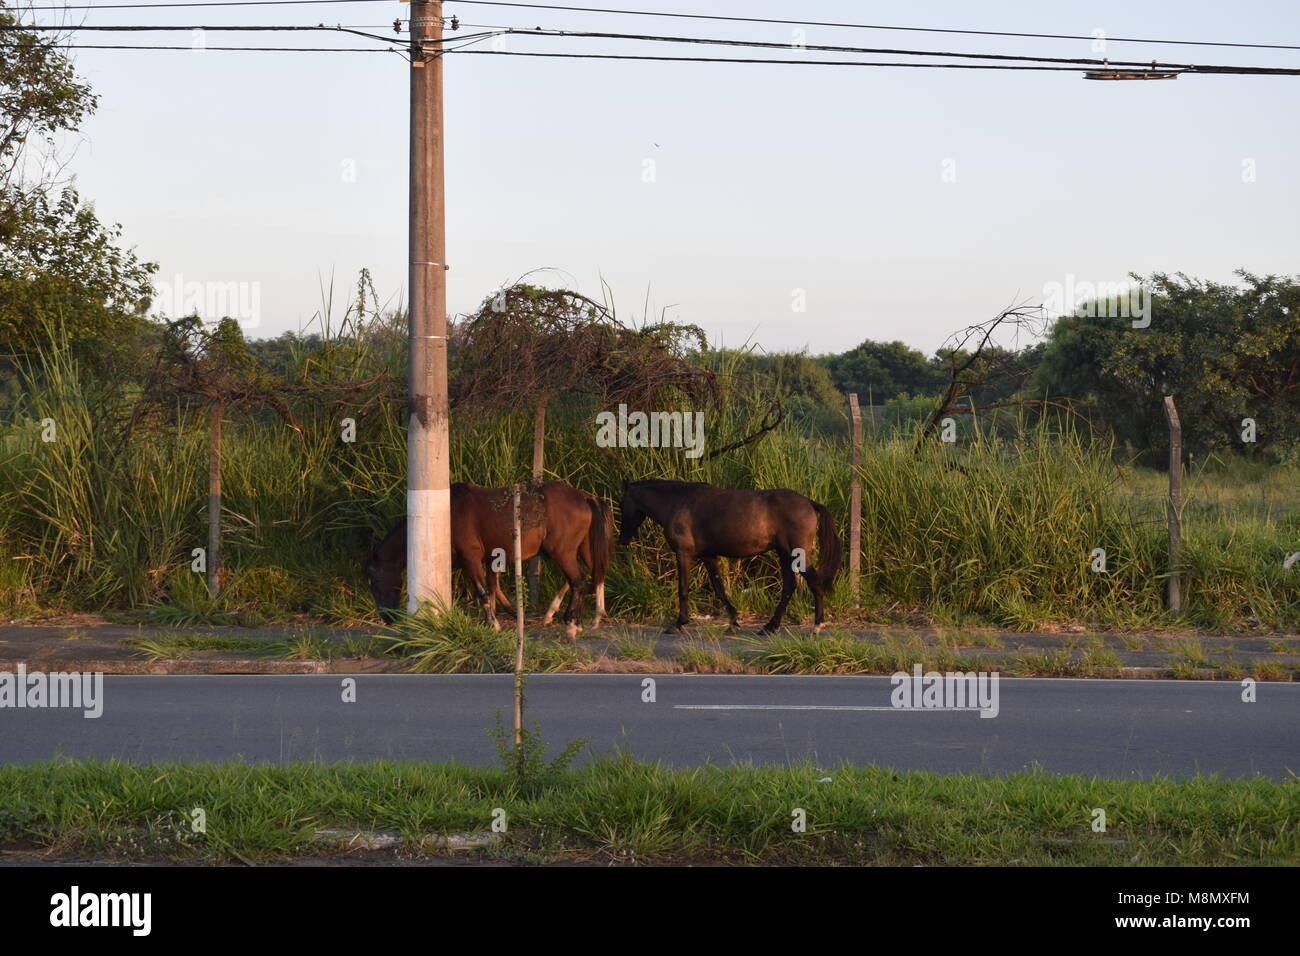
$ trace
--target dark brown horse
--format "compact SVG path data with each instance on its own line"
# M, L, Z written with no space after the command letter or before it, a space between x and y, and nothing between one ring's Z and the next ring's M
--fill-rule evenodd
M569 640L576 638L581 605L588 584L594 584L596 600L595 627L605 614L604 581L613 547L613 515L605 501L560 482L548 482L524 491L521 503L521 558L526 561L541 552L557 565L567 580L552 602L542 622L549 625L566 592L571 592L564 619ZM512 516L512 490L458 483L451 485L452 563L466 573L492 627L499 628L494 609L498 599L512 615L515 611L499 588L499 572L513 566ZM381 617L391 624L399 601L406 562L406 518L401 519L372 552L364 571ZM590 569L590 579L583 569L582 562Z
M782 593L772 617L763 627L764 633L777 630L796 585L796 573L802 574L814 596L816 625L819 631L824 623L823 599L841 563L841 546L829 509L794 491L784 489L751 491L721 489L708 484L661 480L625 483L620 506L620 544L630 544L646 516L662 526L666 541L677 557L680 612L671 630L679 630L689 623L688 584L692 561L697 558L705 565L713 590L725 606L733 628L737 626L737 613L726 594L718 567L718 557L745 558L775 550L782 577ZM816 540L821 568L811 566L811 553Z

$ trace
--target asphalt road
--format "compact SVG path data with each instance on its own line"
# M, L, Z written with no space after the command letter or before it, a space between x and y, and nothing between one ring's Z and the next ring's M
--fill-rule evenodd
M986 718L973 711L896 710L890 706L891 685L888 677L657 676L655 703L643 702L643 675L551 675L529 677L527 718L537 720L553 746L585 736L599 752L623 743L636 754L679 766L731 762L783 763L811 758L822 768L840 761L939 771L1016 772L1036 763L1051 771L1125 777L1221 772L1228 776L1262 774L1279 780L1300 769L1300 686L1290 683L1258 683L1256 703L1244 703L1239 682L1002 678L997 717ZM258 761L408 759L494 763L497 753L486 731L497 709L510 722L512 678L508 675L421 676L380 674L275 676L106 676L102 717L87 720L79 710L0 708L0 762L27 763L59 756L140 761ZM343 702L343 680L356 680L356 702Z

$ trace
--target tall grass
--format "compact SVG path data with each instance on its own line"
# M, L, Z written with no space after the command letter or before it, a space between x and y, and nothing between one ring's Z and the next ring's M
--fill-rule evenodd
M0 608L22 614L44 607L103 609L158 603L191 618L214 612L253 622L309 612L339 621L372 614L359 571L367 549L405 509L405 430L402 410L389 404L359 413L331 400L303 404L301 434L276 419L232 416L224 428L224 594L210 606L189 569L191 548L204 545L206 433L203 416L179 410L171 427L145 435L125 433L131 394L84 375L64 348L52 347L21 372L26 401L21 414L0 433ZM912 437L896 434L869 441L862 464L862 614L881 620L1030 628L1052 621L1085 621L1116 627L1191 625L1295 630L1300 623L1300 567L1283 570L1283 558L1300 547L1300 466L1291 464L1220 480L1214 467L1193 470L1184 517L1185 613L1175 620L1163 609L1166 539L1159 475L1116 466L1112 448L1047 426L1010 429L968 431L955 447L933 442L916 454ZM850 473L848 440L790 418L758 440L715 458L687 459L680 448L597 448L592 408L575 401L555 405L548 418L545 474L616 501L624 480L654 477L702 481L733 488L793 488L830 507L843 536L847 528ZM499 486L526 478L531 464L532 412L523 408L485 421L452 419L452 479ZM647 526L629 548L618 550L607 588L612 613L637 619L664 619L673 609L675 567L657 529ZM400 334L392 328L362 328L356 322L328 331L325 349L298 357L294 375L332 381L401 368ZM738 440L756 430L772 399L722 363L723 402L706 414L706 451ZM728 562L726 584L741 613L769 614L780 582L773 558ZM831 615L846 618L850 608L848 575L842 574L830 602ZM695 611L711 611L713 603L701 571L692 586ZM342 417L357 417L356 442L340 440ZM55 420L57 441L41 441L41 420ZM791 610L806 617L811 607L802 587ZM1106 550L1106 572L1090 569L1097 548ZM547 570L543 592L559 587L559 576Z

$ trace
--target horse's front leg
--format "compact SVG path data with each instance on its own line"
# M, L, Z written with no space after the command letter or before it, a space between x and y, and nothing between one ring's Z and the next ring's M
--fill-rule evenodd
M560 586L546 612L542 622L542 626L549 626L562 603L565 596L570 590L570 586L567 581Z
M778 551L778 560L782 577L782 593L772 617L762 628L762 632L768 634L775 632L779 627L787 606L796 587L796 578L792 563L792 555L788 552Z
M675 623L668 626L666 632L680 631L690 623L689 604L689 578L691 567L691 557L689 553L680 550L676 552L678 576L679 613Z
M475 560L466 560L464 566L466 575L470 578L473 592L484 612L487 623L495 630L499 630L500 626L495 615L495 601L497 586L494 573L490 582L484 562L480 558Z

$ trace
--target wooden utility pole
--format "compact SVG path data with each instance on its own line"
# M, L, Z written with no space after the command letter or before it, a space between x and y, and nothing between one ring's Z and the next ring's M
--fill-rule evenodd
M861 551L861 486L860 475L862 448L862 429L861 412L856 393L850 393L849 398L850 413L852 425L852 467L850 493L849 539L849 564L854 606L859 606Z
M412 0L410 23L411 39L409 213L409 389L407 539L408 610L414 613L424 601L441 608L451 608L450 484L447 343L443 129L442 0Z
M1181 585L1179 567L1181 544L1181 492L1182 484L1181 427L1173 396L1164 396L1164 407L1168 423L1170 439L1169 466L1169 495L1168 508L1169 530L1169 548L1168 609L1176 614L1182 611Z

